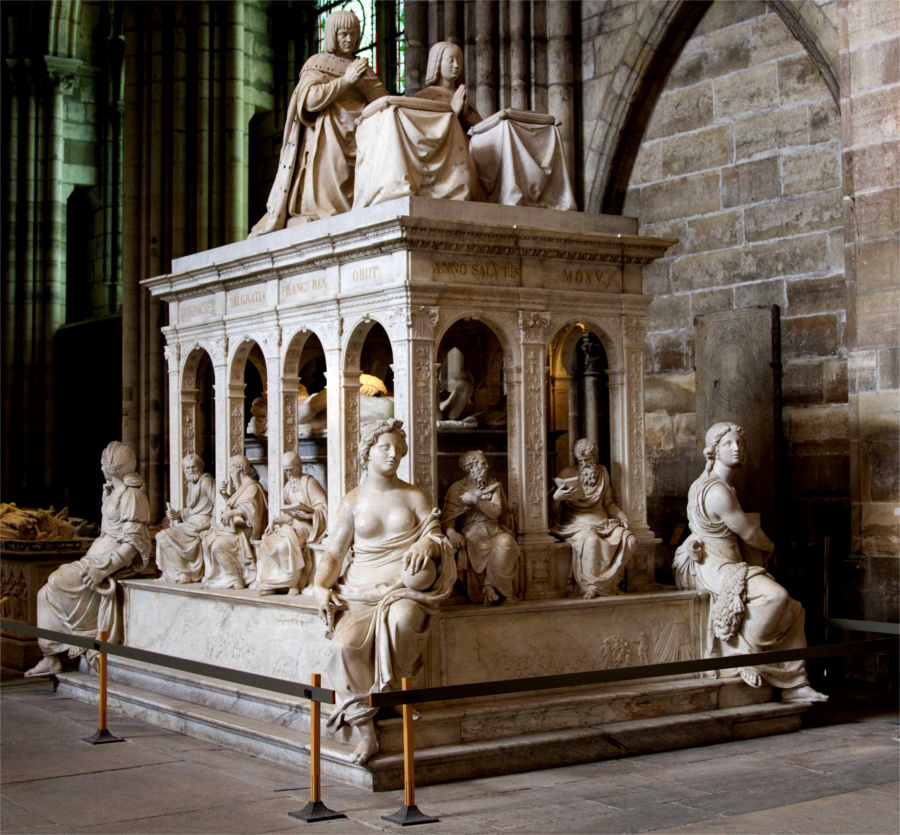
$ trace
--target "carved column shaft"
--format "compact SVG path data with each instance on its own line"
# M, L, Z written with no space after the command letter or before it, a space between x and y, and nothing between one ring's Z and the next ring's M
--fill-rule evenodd
M184 454L184 428L186 421L184 399L180 384L180 347L176 344L166 345L165 354L168 361L169 423L170 428L169 439L169 488L170 501L178 508L183 507L183 477L180 466L180 461ZM192 428L196 426L196 390L190 388L189 392L193 394L193 410L188 417Z
M338 408L332 409L331 385L329 387L327 420L329 443L329 459L331 459L331 445L336 442L340 443L341 449L340 478L332 479L329 473L329 498L331 498L333 484L337 488L338 498L343 496L359 485L361 476L358 449L360 427L359 408L360 370L343 370L339 391L340 404Z
M527 22L527 11L526 0L510 0L510 56L511 78L511 107L524 110L528 110L528 78L529 74L528 63Z
M624 406L626 415L624 438L625 454L625 476L622 480L621 497L627 508L626 512L636 533L649 530L646 519L646 505L643 378L644 340L646 332L646 320L637 318L628 318L623 321L625 368Z
M427 0L406 0L405 9L406 72L406 95L412 95L424 88L424 81L427 61L428 43L428 7Z
M329 527L333 522L338 506L343 495L344 478L343 473L343 451L344 447L343 426L341 422L342 407L342 390L340 384L341 376L338 371L340 364L340 348L331 349L325 348L326 361L327 435L327 486ZM335 428L331 418L332 414L337 415L337 427Z
M268 498L269 520L280 514L282 497L282 483L281 456L286 449L283 445L284 438L279 429L282 425L282 384L280 355L273 351L272 355L266 356L267 374L267 410Z
M559 119L561 123L560 132L564 145L566 161L570 171L574 173L574 144L575 116L574 109L575 99L573 77L572 46L572 24L573 8L570 0L554 0L547 5L548 61L548 112Z
M215 453L217 485L228 478L228 463L230 455L229 424L230 404L228 378L228 369L223 355L218 363L214 357L214 392L215 404L214 408L216 431L216 446ZM224 508L224 500L217 489L215 520Z
M408 473L400 474L428 494L434 504L438 504L437 487L435 396L434 343L433 339L413 339L406 344L407 372L406 389L409 393L407 404L408 421L405 425L409 442ZM395 389L397 384L395 371Z

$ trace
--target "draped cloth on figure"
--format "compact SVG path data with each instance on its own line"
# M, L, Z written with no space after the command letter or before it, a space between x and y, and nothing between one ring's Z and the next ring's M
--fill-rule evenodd
M133 575L147 565L151 552L151 540L147 526L150 520L148 500L141 488L142 481L136 472L125 476L124 486L115 490L104 499L102 506L101 535L92 544L82 559L61 566L52 573L37 595L38 625L47 629L73 633L82 637L96 638L100 631L107 631L111 642L122 642L122 622L117 580ZM84 576L89 569L96 568L106 571L115 566L116 570L92 590ZM38 639L44 656L73 650L69 646L45 639ZM127 562L117 551L123 545L131 545L139 555ZM85 654L85 650L79 649L76 654ZM87 651L90 658L94 651Z
M288 107L278 171L266 204L267 212L251 231L251 237L283 228L292 222L306 222L347 212L352 208L357 151L355 122L369 102L388 94L371 69L352 86L342 78L353 60L329 53L318 53L305 62Z
M466 581L468 596L473 603L483 602L485 586L490 586L506 598L514 597L518 572L519 550L515 538L512 518L505 493L499 481L492 479L481 489L468 485L466 478L454 483L447 492L442 510L441 523L445 529L460 520L460 532L466 541L457 555L457 568L467 572ZM463 503L460 499L463 494L470 491L480 492L483 499L499 508L497 519L491 519L475 507Z
M582 591L602 595L616 594L624 570L631 558L635 545L635 536L619 522L620 509L614 503L608 470L599 464L597 482L592 488L582 484L584 498L568 498L562 505L560 523L552 532L571 544L573 553L573 574L576 584ZM571 475L567 469L560 476Z
M394 689L403 677L417 673L428 635L429 616L438 613L440 601L449 597L456 579L456 568L449 542L442 534L437 509L413 529L377 543L354 543L352 559L334 592L338 600L347 607L339 613L333 636L334 647L327 669L328 677L338 696L338 702L326 725L331 733L346 725L357 726L373 718L378 709L367 706L367 694ZM400 580L403 558L412 545L425 537L438 544L441 550L438 574L432 587L422 592L406 588Z
M469 151L479 183L485 194L485 201L505 205L545 208L568 211L578 211L557 121L552 116L526 111L507 109L495 114L471 129Z
M203 559L201 543L201 534L210 528L215 506L215 482L210 474L204 472L196 483L188 482L184 506L181 512L181 522L158 532L156 539L156 562L167 582L199 582L203 574Z
M295 588L300 591L309 583L313 562L308 545L321 541L327 526L327 498L321 486L315 478L303 473L298 479L288 479L283 490L281 515L292 517L292 508L300 504L313 508L313 520L293 518L291 524L279 524L264 536L257 552L257 576L256 587L261 591Z
M805 613L801 604L791 599L784 588L760 565L750 565L745 561L741 541L723 522L712 521L704 506L710 489L718 483L734 493L733 488L715 474L704 474L690 487L688 499L688 516L691 534L676 552L673 564L678 588L707 590L713 596L709 625L709 644L713 656L742 654L801 648L807 646L804 630ZM786 689L808 684L803 660L754 667L769 685Z
M267 515L267 502L264 490L256 479L247 478L226 502L226 508L239 511L247 526L237 528L218 522L203 535L204 585L211 588L227 588L238 589L248 587L256 578L255 559L250 540L260 538L265 527Z
M359 208L402 197L415 196L445 199L466 200L470 197L468 141L457 117L447 104L409 97L391 97L379 100L366 108L361 117L357 135L358 148L354 208Z

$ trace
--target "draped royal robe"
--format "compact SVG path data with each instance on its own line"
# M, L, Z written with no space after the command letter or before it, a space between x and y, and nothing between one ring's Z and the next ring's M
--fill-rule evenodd
M571 544L573 553L573 577L581 592L602 595L615 594L625 568L630 560L636 543L634 535L622 525L618 517L620 510L613 500L609 474L605 466L600 465L597 483L592 487L583 486L584 498L569 498L562 503L560 524L553 529L553 533ZM569 467L560 477L572 476L578 473Z
M237 510L246 522L246 527L235 527L219 522L203 534L204 585L211 588L227 588L238 589L248 587L256 578L255 558L250 539L260 539L265 528L267 516L267 500L263 488L256 479L246 478L225 504L228 509Z
M288 479L283 489L281 514L292 518L291 524L278 524L264 536L257 552L257 574L256 587L261 591L296 588L299 592L309 583L313 562L308 545L321 541L327 526L327 497L322 487L314 477L304 473L297 479ZM292 517L291 509L299 503L312 507L313 513L312 521Z
M499 481L492 479L481 489L469 485L465 478L452 484L446 495L442 511L441 522L443 528L459 523L465 542L457 557L457 568L467 571L466 585L469 599L476 603L483 602L485 586L491 586L505 598L514 597L520 553L515 537L512 518L505 493ZM476 507L462 503L460 497L467 491L481 492L483 499L498 507L500 511L496 519L491 519Z
M210 474L204 472L196 483L188 482L186 500L181 511L181 521L164 530L159 531L156 537L156 562L162 573L163 579L169 582L195 583L201 580L203 573L203 562L201 535L211 527L215 504L215 482Z
M70 633L95 639L100 631L107 631L111 642L120 642L122 638L122 621L117 580L132 575L147 566L152 546L148 526L150 519L148 499L139 485L140 477L132 473L128 478L131 483L114 490L103 501L101 513L101 535L93 542L88 551L80 560L63 565L53 571L37 596L37 621L39 627ZM41 638L39 644L44 656L53 655L73 649L67 645ZM88 585L85 574L91 568L114 571L95 589ZM117 551L124 544L132 546L139 555L132 560L125 560ZM93 652L78 649L77 654L87 654L92 660Z
M710 591L713 600L709 623L709 643L713 657L807 647L804 629L805 614L802 605L790 598L786 591L762 566L748 564L742 551L742 540L722 522L713 521L706 509L706 499L711 488L718 483L734 493L734 488L717 475L704 473L690 488L688 498L688 516L691 534L676 552L673 565L677 587ZM780 688L793 688L808 684L804 662L800 660L753 667L769 685Z
M371 68L353 86L344 80L343 75L353 60L329 53L320 53L313 56L304 64L288 107L278 171L267 201L267 212L253 227L250 237L284 228L294 222L312 221L350 211L353 202L356 159L356 120L368 103L388 94Z
M456 568L451 546L441 530L438 509L433 509L431 514L414 528L376 543L354 543L352 558L340 581L334 588L335 597L347 608L340 610L332 638L334 645L327 669L328 677L338 694L338 701L326 725L331 734L345 725L357 726L373 718L378 709L367 706L367 694L394 689L403 677L415 675L428 637L429 616L438 612L440 601L449 597L456 579ZM402 561L410 546L422 539L428 539L438 544L441 551L436 580L427 591L416 591L405 587L401 581ZM393 608L405 602L415 607L418 623L410 623L410 619L392 615Z

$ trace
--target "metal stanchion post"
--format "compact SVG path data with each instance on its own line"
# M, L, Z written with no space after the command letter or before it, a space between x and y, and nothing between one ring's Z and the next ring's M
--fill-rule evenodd
M83 740L94 745L119 742L126 741L110 733L107 727L107 656L105 652L99 651L99 711L98 730L90 737ZM104 643L108 637L107 631L99 631L97 640Z
M404 755L404 804L395 814L388 816L382 816L382 819L404 826L432 823L439 822L438 818L431 817L421 812L415 803L414 745L413 710L411 703L406 703L402 705L403 725ZM402 681L402 690L412 690L412 678L404 677Z
M289 813L289 816L308 822L313 822L346 818L344 814L330 809L321 801L320 736L320 719L321 707L318 701L310 700L310 799L307 805L301 810ZM311 678L311 684L316 687L321 686L321 674L313 674Z

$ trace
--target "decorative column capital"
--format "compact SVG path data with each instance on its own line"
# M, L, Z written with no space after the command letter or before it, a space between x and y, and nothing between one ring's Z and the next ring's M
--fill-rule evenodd
M56 91L67 95L73 91L76 79L83 64L82 60L49 55L44 58L50 88L48 92Z
M547 334L550 324L550 313L542 311L523 311L519 310L519 325L521 340L524 343L543 343L546 339Z

